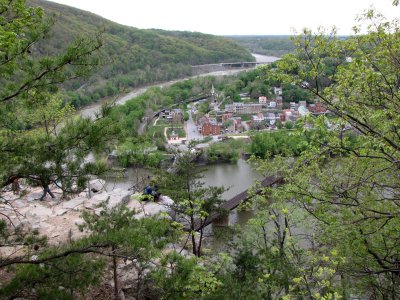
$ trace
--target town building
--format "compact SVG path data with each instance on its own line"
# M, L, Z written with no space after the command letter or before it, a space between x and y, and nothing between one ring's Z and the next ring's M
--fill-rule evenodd
M234 117L229 119L230 123L226 130L230 132L233 132L242 131L244 127L243 128L241 117Z
M199 131L203 136L214 135L219 135L221 132L220 126L217 123L216 119L214 118L210 118L208 117L210 116L206 115L201 118L197 121Z
M252 117L252 121L255 123L263 123L265 120L265 116L261 113L256 114L258 115L253 115Z
M266 117L265 117L267 124L268 122L270 126L275 125L277 119L278 121L280 118L278 115L277 117L275 113L267 113Z
M280 117L280 118L282 122L292 121L293 122L297 120L298 115L297 111L289 109L286 109L285 111L284 109Z
M319 114L325 114L329 112L329 111L322 102L318 102L314 104L310 104L308 108L311 113L314 114L318 115Z
M219 135L221 134L221 130L219 125L215 123L207 122L206 122L202 124L201 129L201 134L204 136L215 135Z
M291 102L289 103L290 105L290 109L292 110L296 110L298 108L298 104L295 102Z
M178 140L179 138L178 134L174 131L172 131L172 133L170 135L170 140Z
M217 99L217 94L215 90L214 86L212 83L211 92L210 90L211 96L210 98L212 102L215 102Z
M261 105L266 106L269 108L273 109L278 108L278 101L275 99L269 99L265 96L261 96L257 99L259 99L259 104L263 104ZM280 103L282 103L282 99L280 99ZM281 95L280 98L282 98Z
M159 114L159 118L165 119L167 122L175 124L180 124L184 123L184 115L182 110L180 109L175 109L171 110L165 110Z
M261 96L257 99L259 100L259 104L261 104L266 105L267 103L267 97L263 96Z
M260 113L262 110L262 104L256 103L246 103L239 102L231 104L226 104L225 106L225 110L228 112L230 112L238 114L253 114Z
M281 109L283 105L283 97L281 96L277 96L276 99L275 98L277 108Z
M273 88L274 90L274 94L277 96L282 96L282 88L280 87L275 87Z
M299 116L301 116L302 117L310 114L309 110L304 106L299 106L298 108L298 112Z
M184 122L184 114L182 110L180 109L173 109L171 112L172 120L175 124L179 123L183 124Z
M222 123L226 122L227 120L233 117L233 113L224 113L223 115L222 113L221 120L222 118Z
M307 107L307 102L305 101L299 101L299 107L302 106Z

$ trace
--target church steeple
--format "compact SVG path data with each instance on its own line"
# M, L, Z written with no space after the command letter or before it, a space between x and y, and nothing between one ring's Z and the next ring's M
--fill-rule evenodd
M211 94L211 99L212 101L216 101L216 94L215 89L213 84L212 83Z

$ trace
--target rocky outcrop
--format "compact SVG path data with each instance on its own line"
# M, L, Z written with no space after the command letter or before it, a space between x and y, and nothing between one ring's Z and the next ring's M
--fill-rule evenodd
M167 196L160 196L160 198L157 202L149 201L141 201L141 193L136 193L132 195L130 200L127 204L127 208L133 209L137 212L136 217L139 218L155 216L164 213L164 217L167 213L169 215L173 212L173 208L174 202L172 199Z
M108 192L101 188L99 193L92 193L93 196L89 198L87 193L82 193L77 197L70 200L63 201L49 198L44 201L37 200L41 194L40 188L32 188L27 195L22 197L14 195L10 192L4 194L4 200L0 200L0 210L5 215L0 217L6 220L10 225L17 226L22 226L27 229L37 230L41 234L47 236L50 244L56 245L65 241L69 238L78 238L85 234L79 231L77 225L84 223L81 217L82 211L92 211L99 215L103 209L100 205L102 202L107 201L107 208L111 209L119 205L125 205L136 212L136 217L140 218L154 216L164 213L170 213L173 202L169 197L162 196L158 202L147 201L145 202L140 200L141 193L132 195L130 191L119 189L115 189ZM93 186L102 182L92 182ZM55 191L56 196L62 194Z
M6 222L29 229L38 231L42 235L46 235L50 245L58 245L65 242L70 238L75 239L82 237L87 232L80 232L77 225L81 225L84 221L81 217L82 211L91 211L98 215L105 209L102 203L106 202L106 209L111 209L123 205L134 211L136 218L155 217L170 218L173 214L174 200L164 195L160 196L157 202L151 201L142 201L142 193L136 193L132 195L130 191L118 189L106 192L103 188L96 193L88 193L89 189L70 200L60 200L62 192L51 186L51 188L57 199L47 197L45 201L38 201L42 193L41 188L29 188L24 196L13 195L11 192L3 193L4 198L0 200L0 212L4 212L4 216L0 215ZM118 279L121 290L120 299L125 298L123 291L127 291L129 300L129 292L137 287L137 281L143 279L151 269L160 261L156 260L141 270L135 260L118 260ZM168 244L163 251L166 254L173 251L177 251L186 257L193 255L176 244ZM14 255L20 253L14 248L9 248L2 247L0 255ZM106 282L112 289L113 279ZM98 182L92 186L102 183Z

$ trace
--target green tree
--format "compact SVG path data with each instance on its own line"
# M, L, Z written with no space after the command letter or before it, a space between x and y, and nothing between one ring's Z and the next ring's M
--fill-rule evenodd
M206 261L196 257L187 258L176 252L172 252L161 259L161 267L155 270L150 276L156 281L156 287L162 296L162 299L200 299L212 297L217 289L220 287L221 283L216 277L213 271L213 268L208 265Z
M218 187L209 187L205 188L203 182L201 182L201 172L197 169L192 161L196 157L190 152L186 152L177 156L174 167L173 174L167 174L161 178L160 187L161 193L169 195L175 202L174 208L176 212L188 226L188 241L190 238L192 245L192 251L194 255L200 257L203 244L204 232L205 226L210 217L215 213L224 213L219 207L222 202L221 195L225 189ZM199 232L198 236L196 230Z
M312 99L312 94L307 90L301 87L289 84L287 84L283 86L282 95L284 103L285 102L293 102L306 101L310 103Z
M64 257L50 258L50 255L46 256L41 264L30 263L28 260L22 265L12 267L12 271L15 275L10 282L4 282L0 288L0 299L6 299L20 297L40 299L76 299L77 295L83 295L90 287L100 283L105 265L104 260L100 259L94 259L85 255L77 251L78 247L74 245L75 250ZM94 248L86 248L87 252L95 252L99 249ZM52 248L47 250L47 254L54 253L55 249Z
M83 157L95 145L94 141L101 136L95 132L107 127L103 122L93 122L83 119L71 119L67 123L66 118L71 116L71 110L69 106L62 108L62 102L54 97L58 83L87 74L98 65L98 59L90 55L101 47L102 43L99 37L93 40L85 37L79 37L67 48L65 52L53 57L32 55L32 47L45 36L49 29L50 23L44 19L43 12L41 8L27 8L24 1L1 1L1 19L3 23L1 31L1 60L0 73L3 81L0 93L0 148L2 153L0 170L1 186L8 184L10 177L14 176L33 179L41 183L49 177L62 181L66 189L70 189L73 184L70 178L64 177L67 172L62 172L61 168L72 168L71 173L75 172L83 174L88 173L88 169L94 170L94 165L87 164L87 170L81 165ZM73 181L82 187L82 178Z
M338 117L333 119L322 117L310 120L313 129L301 129L299 133L309 135L307 150L299 158L292 162L282 159L276 159L276 169L284 176L286 184L279 190L272 191L274 198L292 201L316 219L316 226L313 232L319 244L319 253L328 256L332 250L344 260L336 270L337 279L345 277L351 278L351 294L368 295L375 298L399 298L399 264L400 252L398 230L400 222L397 198L400 193L398 182L399 174L398 162L400 155L398 128L399 124L398 109L400 94L398 80L400 76L398 62L400 43L398 22L385 21L382 16L369 9L359 20L360 25L354 27L357 35L344 39L337 37L334 31L330 33L320 32L316 34L306 30L295 41L297 48L295 55L290 55L277 63L276 73L282 82L295 83L300 87L305 88L326 105ZM357 137L355 142L347 132L352 131ZM361 28L366 28L366 33L361 34Z
M110 113L110 106L104 106L100 114L94 120L73 116L73 110L69 105L64 106L63 102L57 94L57 85L71 79L86 75L100 64L98 58L93 56L102 45L100 36L93 38L77 37L64 52L51 57L38 54L35 50L35 45L47 35L51 22L45 18L41 8L26 7L24 0L2 1L0 3L0 75L2 82L0 90L0 185L3 189L14 178L25 178L45 186L51 181L60 186L64 193L82 190L90 174L97 174L105 170L105 164L87 160L89 153L97 154L113 141L112 135L117 133L109 120L104 117ZM14 207L1 189L0 197L7 204L1 206L0 235L0 268L18 264L28 266L21 268L21 273L17 273L10 285L19 285L28 278L22 273L28 270L30 265L38 266L29 269L33 272L39 272L39 264L53 264L51 269L33 278L33 286L39 282L41 286L54 288L58 279L67 287L72 289L75 282L62 279L62 269L53 270L63 264L62 260L65 256L66 273L73 274L72 265L86 264L86 259L71 256L95 250L90 246L61 249L51 248L47 253L45 237L41 237L34 231L27 231L21 226L15 226L9 217L9 209ZM2 250L8 247L17 247L27 250L9 257ZM97 268L100 264L87 262L88 270ZM36 249L36 260L31 259L32 249ZM96 279L88 277L88 286ZM77 270L77 281L81 276L81 270ZM48 275L54 270L54 281Z
M111 258L114 286L114 298L119 300L120 288L118 277L118 262L122 259L132 261L130 266L131 272L138 274L136 289L136 297L141 298L144 280L143 274L151 270L152 264L152 260L161 256L161 251L167 243L175 241L176 237L175 231L167 220L157 220L154 218L145 218L139 219L135 218L136 211L127 208L123 203L109 210L107 201L101 205L103 209L99 217L96 213L84 212L83 214L84 224L80 226L80 230L85 230L92 235L90 238L93 243L107 245L107 249L103 250L101 255L106 256Z
M288 129L288 130L293 129L294 126L292 122L290 121L286 121L285 124L285 128Z

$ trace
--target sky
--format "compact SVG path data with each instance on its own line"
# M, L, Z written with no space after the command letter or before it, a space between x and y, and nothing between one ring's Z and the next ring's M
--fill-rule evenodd
M320 26L329 28L335 25L338 29L338 33L342 35L348 35L352 33L352 27L356 24L355 17L372 6L389 19L400 16L400 7L392 7L392 0L240 0L204 0L198 1L182 0L53 0L51 1L64 4L92 12L112 21L122 24L143 29L152 28L169 30L194 31L218 35L267 35L292 34L296 31L301 31L304 27L315 29Z

